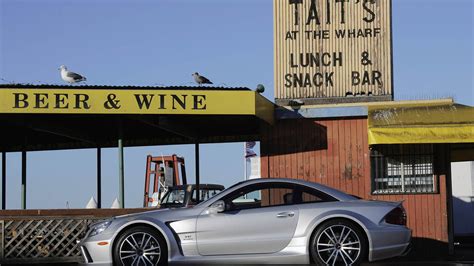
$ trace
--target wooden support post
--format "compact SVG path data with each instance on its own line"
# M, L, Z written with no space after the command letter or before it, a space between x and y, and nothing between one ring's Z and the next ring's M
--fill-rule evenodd
M101 201L102 203L101 196L101 149L99 146L97 149L97 208L101 209Z
M2 210L6 210L6 152L2 152Z
M200 200L200 192L199 188L200 182L200 169L199 167L200 163L199 144L200 143L195 143L195 160L196 182L195 186L196 195L196 199L199 204Z
M26 201L27 185L26 181L27 177L27 153L24 149L22 152L22 163L21 178L22 176L21 183L21 207L22 209L26 209Z

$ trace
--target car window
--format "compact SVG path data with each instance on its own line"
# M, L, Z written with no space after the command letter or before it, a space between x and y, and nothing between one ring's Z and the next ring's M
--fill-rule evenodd
M336 199L327 194L322 192L318 190L303 186L297 185L298 186L294 188L297 190L296 196L298 198L294 201L300 204L305 203L327 202L332 201L336 201Z
M296 184L288 183L276 182L274 183L263 183L250 185L240 189L224 198L226 205L226 210L232 211L233 210L238 210L255 208L276 206L320 202L335 201L336 199L324 193L312 188Z
M251 185L247 187L241 189L236 192L231 194L224 200L226 203L226 210L238 210L255 208L276 206L293 204L291 196L293 192L293 188L287 184L281 183L262 183L264 184Z
M301 203L310 203L324 201L319 196L306 192L302 192Z
M261 190L255 190L238 196L234 198L229 200L230 202L229 206L230 206L234 207L228 209L244 209L261 207L262 198L262 194Z

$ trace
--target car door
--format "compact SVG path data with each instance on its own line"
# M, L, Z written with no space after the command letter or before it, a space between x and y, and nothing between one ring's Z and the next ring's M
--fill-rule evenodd
M291 195L292 189L281 183L265 183L263 184L252 185L240 189L225 198L226 208L225 212L214 214L209 214L205 211L198 216L197 223L197 240L198 250L201 255L228 255L273 253L284 249L290 242L294 234L298 222L299 212L296 206L285 200L285 196Z

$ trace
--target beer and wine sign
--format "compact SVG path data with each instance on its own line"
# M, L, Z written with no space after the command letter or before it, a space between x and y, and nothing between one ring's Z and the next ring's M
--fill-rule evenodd
M97 114L115 113L120 114L178 114L201 115L218 114L231 115L256 115L256 102L260 102L262 97L251 91L230 90L226 91L208 90L149 90L94 89L72 88L67 89L10 89L6 88L0 90L0 113L26 113ZM271 103L263 103L264 106L271 106Z
M378 99L388 100L392 99L392 58L391 35L391 0L274 0L274 37L275 97L277 103L284 103L291 99L324 99L329 100L342 97L355 99L362 95L364 100Z

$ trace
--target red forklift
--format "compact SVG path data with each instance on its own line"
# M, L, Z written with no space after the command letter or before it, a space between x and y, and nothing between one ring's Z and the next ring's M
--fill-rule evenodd
M143 207L176 208L193 206L199 203L196 196L196 188L194 184L187 184L185 165L185 161L183 157L178 157L177 155L165 156L154 156L148 155L147 159L145 177L144 200ZM225 188L221 185L213 184L199 184L199 201L203 201L217 194Z

